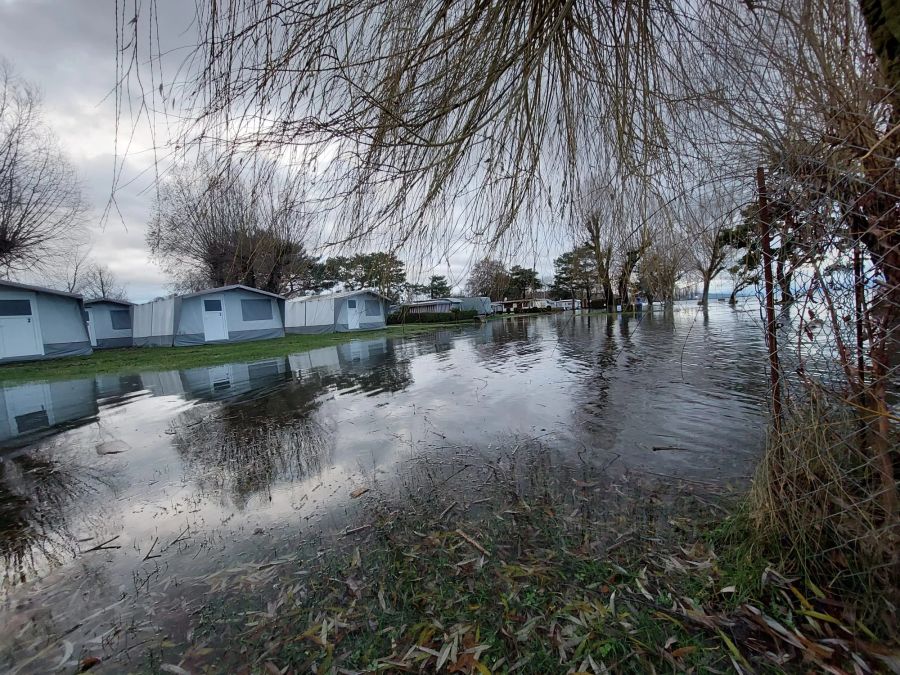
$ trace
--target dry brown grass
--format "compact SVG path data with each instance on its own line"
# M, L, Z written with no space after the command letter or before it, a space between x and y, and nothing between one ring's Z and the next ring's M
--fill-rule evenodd
M827 586L845 600L848 610L881 624L888 634L896 634L898 593L898 513L885 513L880 474L869 443L874 420L863 418L848 406L836 405L813 396L809 401L787 409L779 432L770 431L765 455L760 465L750 493L750 513L759 538L780 548L783 559L798 572ZM894 455L900 439L894 426L890 440Z

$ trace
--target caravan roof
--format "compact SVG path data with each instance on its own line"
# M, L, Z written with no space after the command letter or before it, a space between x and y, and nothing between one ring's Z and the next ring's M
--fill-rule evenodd
M336 293L329 293L291 298L291 302L301 302L318 299L327 298L339 299L361 294L370 294L375 295L387 301L391 301L388 297L374 289L365 288L356 290L335 292Z
M0 280L0 285L31 291L57 295L61 296L74 298L79 300L83 299L81 295L44 287L20 283L7 280Z
M237 289L240 289L269 296L279 299L284 299L283 296L273 293L240 284L231 285L198 291L177 296L180 298L187 298L200 296L208 294L220 292Z
M84 301L85 305L103 303L113 304L120 305L126 307L130 307L136 304L128 301L99 297L101 298L94 298Z

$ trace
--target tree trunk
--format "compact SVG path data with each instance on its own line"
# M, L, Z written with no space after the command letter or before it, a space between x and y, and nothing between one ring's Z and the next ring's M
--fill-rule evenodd
M705 307L708 306L709 290L710 285L711 281L711 276L708 272L703 272L703 286L702 295L700 300L697 304Z

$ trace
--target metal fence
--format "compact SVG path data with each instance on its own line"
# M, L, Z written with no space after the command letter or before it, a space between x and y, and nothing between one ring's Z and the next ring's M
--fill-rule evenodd
M897 603L897 581L900 577L900 533L898 529L898 451L900 444L900 349L900 196L897 139L887 135L870 148L855 147L848 140L789 148L768 167L758 169L756 180L758 200L749 216L759 225L758 255L748 257L761 267L760 299L768 346L772 421L765 458L753 487L753 502L759 523L798 551L797 559L808 561L848 588L885 594L888 605Z

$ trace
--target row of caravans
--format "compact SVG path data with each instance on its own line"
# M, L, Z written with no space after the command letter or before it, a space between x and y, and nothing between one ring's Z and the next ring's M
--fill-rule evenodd
M530 298L523 299L498 301L492 303L494 313L511 313L534 310L578 310L582 309L582 301L578 299L555 300L538 298L534 299Z
M96 348L139 346L184 346L277 338L289 333L322 333L377 329L385 327L388 307L387 298L369 289L287 300L281 296L240 285L227 286L138 304L106 299L84 301L80 295L0 279L0 363L88 355Z

